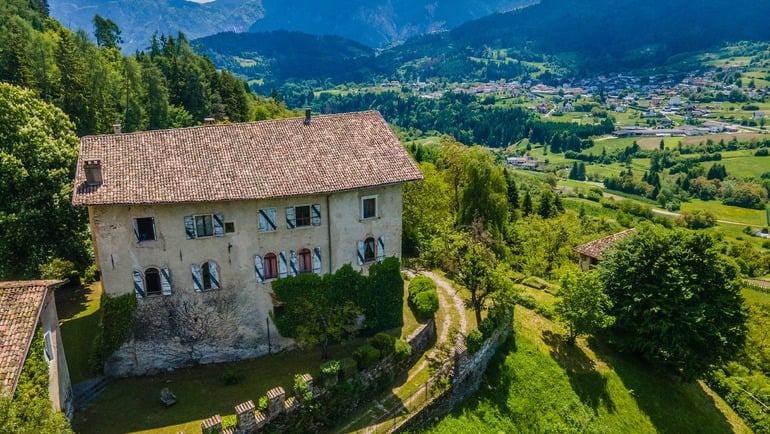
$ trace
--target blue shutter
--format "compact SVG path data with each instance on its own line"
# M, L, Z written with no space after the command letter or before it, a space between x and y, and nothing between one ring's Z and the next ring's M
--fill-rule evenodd
M263 263L263 259L260 255L256 255L255 258L255 270L256 278L257 282L263 282L264 280Z
M296 276L298 273L298 259L297 252L291 249L290 254L290 270L291 276Z
M144 297L145 293L144 280L143 273L137 270L134 270L133 273L134 289L137 297Z
M313 272L317 274L321 274L322 272L321 253L321 248L316 246L313 250Z
M208 261L211 284L211 289L218 289L221 287L220 282L220 278L218 273L218 269L216 263L212 261Z
M286 210L286 218L287 226L290 230L291 229L295 228L296 224L295 211L294 207L287 207Z
M287 269L287 260L285 251L281 251L279 254L279 276L280 278L284 278L288 276Z
M382 262L383 261L385 257L385 253L384 240L383 236L379 236L381 237L378 237L377 260L378 262Z
M138 242L142 241L141 240L139 232L138 224L137 219L134 218L133 221L133 228L137 243Z
M214 213L213 216L213 232L215 236L220 237L224 236L225 233L224 228L224 218L222 213Z
M191 268L192 270L192 277L195 291L203 291L203 285L202 270L200 264L192 264Z
M165 266L161 268L161 286L163 295L171 295L172 291L170 274L170 270Z
M364 252L365 247L364 246L364 241L358 239L357 244L357 259L358 265L362 265L365 261Z
M313 226L320 226L321 224L321 205L319 204L315 204L311 205L311 222Z
M268 208L266 209L261 209L258 211L259 221L259 230L263 232L268 232L277 230L276 219L276 208Z
M187 239L191 239L195 238L195 225L193 216L184 216L184 223Z

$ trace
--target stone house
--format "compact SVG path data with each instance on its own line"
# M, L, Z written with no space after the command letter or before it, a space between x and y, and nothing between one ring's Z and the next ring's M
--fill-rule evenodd
M0 282L0 389L5 393L14 394L22 368L26 359L38 325L42 328L44 343L44 356L48 366L49 378L49 398L55 411L62 411L71 419L74 410L71 383L59 327L53 288L62 284L62 281L48 280L18 281Z
M580 254L579 265L582 271L588 271L591 269L595 268L602 259L605 251L610 248L619 240L636 232L635 228L632 228L577 246L573 250Z
M138 312L185 297L192 303L219 289L232 293L236 320L230 338L202 346L198 362L213 362L252 357L292 344L272 329L268 316L273 308L271 281L300 273L332 273L347 263L366 273L370 264L390 256L400 257L402 226L402 183L423 179L423 175L379 113L373 111L311 117L309 112L302 118L82 137L72 204L88 208L96 260L106 294L113 296L134 292L139 300ZM178 364L179 353L160 358L151 345L135 340L114 355L106 370L114 374L137 374ZM173 337L164 348L168 349L179 343Z

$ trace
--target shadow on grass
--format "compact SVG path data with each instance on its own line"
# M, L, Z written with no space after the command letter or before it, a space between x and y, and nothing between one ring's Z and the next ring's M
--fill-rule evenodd
M550 355L566 372L572 388L583 404L591 407L596 415L601 406L605 407L611 414L617 410L608 390L607 378L595 369L595 363L583 351L580 347L567 341L564 336L546 330L541 333L543 341L550 349Z
M596 339L592 339L588 341L592 350L614 370L627 390L631 393L641 411L647 415L658 432L732 433L733 429L712 398L696 383L685 383L679 377L675 376L631 355L618 354Z
M55 296L57 311L61 323L60 327L71 380L74 385L97 375L89 369L89 360L94 340L99 331L99 300L101 293L101 289L98 283L88 286L70 286L57 289Z

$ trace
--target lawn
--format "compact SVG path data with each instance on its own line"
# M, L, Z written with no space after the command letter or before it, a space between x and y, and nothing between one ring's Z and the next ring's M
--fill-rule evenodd
M87 286L68 287L57 289L55 294L57 309L60 320L60 327L71 380L73 385L90 378L96 376L89 368L88 359L91 352L92 344L99 328L99 307L102 289L100 281Z
M620 356L593 341L580 341L579 347L565 344L559 326L523 308L516 308L515 335L490 366L480 392L463 402L448 416L425 431L431 433L489 432L619 432L652 433L656 432L745 433L751 432L722 400L699 383L685 385L678 379L653 370L638 361Z
M715 200L709 201L704 201L697 199L693 199L689 201L682 203L680 212L685 213L689 213L696 210L708 211L714 215L720 220L738 223L742 225L750 225L756 227L762 227L767 226L766 215L765 210L757 210L733 206L725 205L720 202Z

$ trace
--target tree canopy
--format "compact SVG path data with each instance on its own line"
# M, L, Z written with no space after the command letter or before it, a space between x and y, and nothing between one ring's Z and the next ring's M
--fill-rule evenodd
M72 124L61 110L36 98L32 92L8 84L0 83L0 245L0 275L4 278L28 278L37 276L39 266L56 257L67 258L81 265L89 261L85 209L73 208L70 203L78 142Z
M692 380L704 373L711 365L729 358L740 348L744 340L746 315L743 308L737 267L732 260L721 254L715 240L709 235L699 232L661 229L650 226L643 228L635 235L620 240L599 265L602 280L613 305L609 313L617 318L613 328L613 342L623 351L639 354L653 363L672 369L685 379Z

